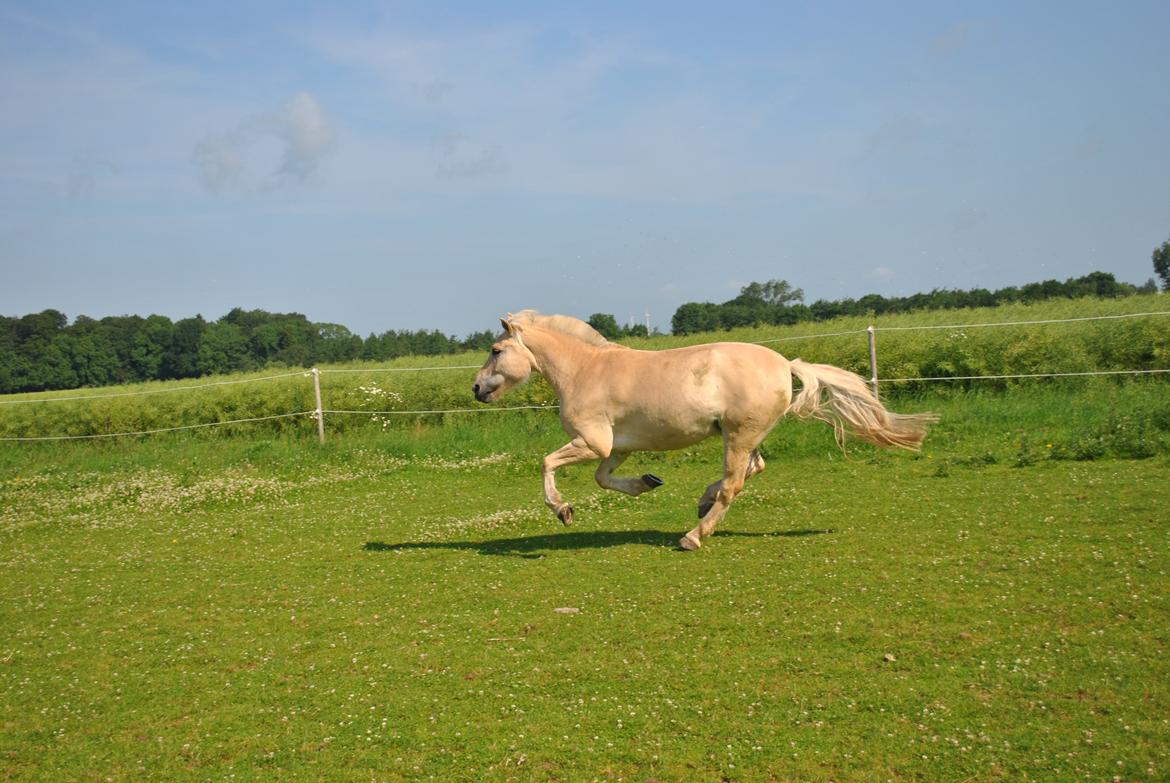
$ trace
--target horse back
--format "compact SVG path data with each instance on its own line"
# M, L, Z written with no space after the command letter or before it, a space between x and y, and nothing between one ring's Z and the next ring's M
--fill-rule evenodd
M602 355L602 365L588 379L605 405L616 413L627 411L660 412L674 418L714 418L721 421L728 416L780 416L791 401L791 376L786 358L763 346L745 343L723 342L659 351L628 350L608 352Z

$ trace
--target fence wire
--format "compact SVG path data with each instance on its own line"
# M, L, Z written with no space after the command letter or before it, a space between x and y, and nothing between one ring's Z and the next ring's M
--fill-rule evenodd
M317 411L301 411L293 413L279 414L267 416L196 424L132 432L84 435L9 437L0 437L0 441L50 441L83 440L150 435L162 433L264 421L302 416L313 416Z
M346 374L376 373L383 372L387 373L402 372L414 372L456 370L479 369L481 365L459 365L457 366L400 367L390 368L346 369L321 369L320 374Z
M1156 311L1152 312L1054 319L1008 322L975 323L963 324L941 325L895 326L874 327L876 332L954 329L1054 324L1106 320L1112 320L1132 318L1170 315L1170 311Z
M1170 369L1148 369L1143 370L1086 371L1082 372L1020 374L964 376L910 377L912 378L878 378L880 383L943 381L993 380L1012 379L1050 378L1129 375L1156 374L1170 373Z
M340 410L322 409L322 414L354 414L377 415L418 415L456 413L478 413L526 410L558 410L560 405L528 405L526 406L494 407L449 409L419 410Z
M0 404L10 405L44 403L84 400L131 397L192 390L273 380L291 377L308 375L309 371L302 370L294 372L254 378L214 382L192 385L107 394L11 400L0 400Z

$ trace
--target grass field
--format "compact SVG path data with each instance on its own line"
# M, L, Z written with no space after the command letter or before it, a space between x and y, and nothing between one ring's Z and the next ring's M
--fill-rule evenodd
M0 777L17 780L435 780L820 781L1164 780L1170 775L1170 528L1167 524L1170 406L1164 384L1076 383L1005 394L957 394L899 400L899 410L937 409L944 416L920 455L890 454L858 446L842 457L825 426L787 422L765 444L770 467L750 482L714 538L697 554L675 549L702 489L718 475L718 445L634 457L625 471L661 474L667 485L637 500L597 489L590 467L563 469L559 485L578 510L576 526L565 530L540 502L539 457L563 440L550 411L338 435L320 448L308 433L279 437L172 437L93 444L5 446L0 456Z

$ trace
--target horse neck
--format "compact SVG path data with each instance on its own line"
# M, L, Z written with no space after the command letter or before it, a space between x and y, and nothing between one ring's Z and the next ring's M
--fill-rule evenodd
M596 353L599 349L571 336L552 330L537 328L525 331L524 342L537 361L537 369L548 381L562 401L570 390L577 371L589 357Z

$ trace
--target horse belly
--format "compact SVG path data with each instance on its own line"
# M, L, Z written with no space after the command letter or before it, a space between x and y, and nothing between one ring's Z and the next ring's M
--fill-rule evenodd
M633 414L613 423L614 450L622 452L653 451L667 451L687 447L718 433L718 428L714 419L681 421L659 418L644 414Z

